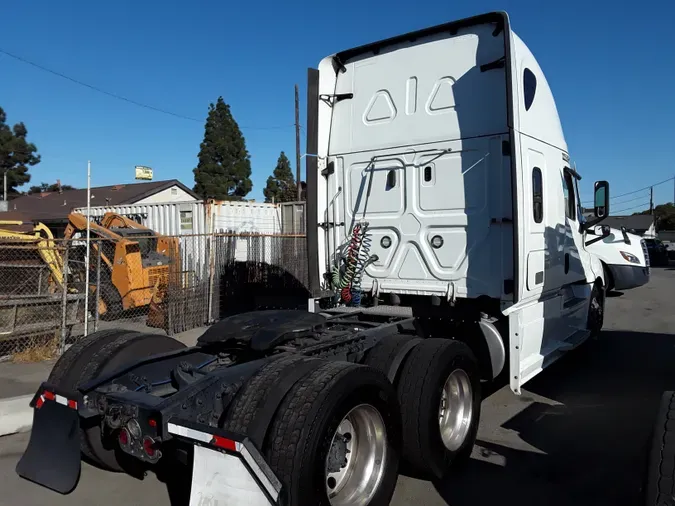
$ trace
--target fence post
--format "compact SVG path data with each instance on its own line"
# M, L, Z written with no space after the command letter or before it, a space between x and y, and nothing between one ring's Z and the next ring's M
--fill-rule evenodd
M67 295L68 289L68 265L69 247L68 242L64 242L65 246L65 249L63 257L63 272L62 295L62 305L61 338L59 348L59 355L63 354L65 350L67 336L68 332L67 327L67 307L68 299ZM85 309L85 319L86 317L86 307Z
M181 253L182 250L179 238L178 243L175 248L170 248L170 258L166 292L161 303L161 309L164 313L163 321L165 328L164 329L168 336L173 336L174 332L173 319L173 315L175 304L175 295L180 278L181 262L182 262Z
M215 264L215 258L213 244L214 246L214 234L212 231L207 239L208 259L208 273L209 277L208 292L208 305L207 322L204 322L210 324L214 321L212 312L213 308L213 290L214 286Z
M98 241L97 248L98 253L97 256L96 286L95 297L95 311L94 332L98 331L99 320L100 316L99 311L99 302L101 297L100 290L101 286L100 283L101 261L101 241Z

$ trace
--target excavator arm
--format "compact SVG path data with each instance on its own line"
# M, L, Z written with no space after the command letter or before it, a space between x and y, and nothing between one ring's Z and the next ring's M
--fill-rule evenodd
M117 213L111 212L106 212L101 220L101 226L108 228L130 228L148 231L149 235L153 235L156 233L149 228L137 222Z
M72 239L75 232L82 231L86 231L88 222L87 217L79 213L70 213L68 217L69 222L64 235L65 240ZM97 235L104 239L112 241L116 243L124 240L124 238L105 227L92 221L89 224L89 229Z
M148 236L152 236L157 238L157 252L168 256L173 259L177 258L179 247L178 239L159 234L150 228L143 225L120 214L112 212L106 212L101 220L101 226L107 228L129 228L138 230L147 231Z
M4 229L0 229L0 239L14 241L27 244L31 243L34 244L40 256L48 267L55 283L60 287L63 285L63 259L61 255L57 250L52 232L47 226L42 223L34 224L33 233L20 232ZM24 224L22 221L0 221L0 226L15 225L20 226Z

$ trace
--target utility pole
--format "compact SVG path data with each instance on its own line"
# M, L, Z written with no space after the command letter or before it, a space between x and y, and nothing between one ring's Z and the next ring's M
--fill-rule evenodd
M3 196L4 194L3 200L6 201L7 201L7 171L6 169L3 173Z
M89 284L90 278L90 243L91 237L90 233L91 215L91 164L88 160L87 169L87 209L86 213L87 217L86 240L85 273L85 285L84 324L84 337L88 335L89 303L89 294L90 288ZM98 304L99 293L96 293L96 304ZM67 264L64 269L68 268ZM69 243L66 247L70 247Z
M300 145L300 135L299 112L299 91L297 83L295 86L295 122L296 144L296 173L297 195L297 200L300 201L301 199L301 171L300 166L301 162Z
M653 186L651 186L650 189L650 215L654 216L653 215L654 213L653 198Z

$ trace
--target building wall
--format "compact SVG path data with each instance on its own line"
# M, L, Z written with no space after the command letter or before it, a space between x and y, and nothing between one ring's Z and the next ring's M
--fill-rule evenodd
M169 202L180 202L197 201L194 197L176 185L172 186L134 203L137 204L166 203Z

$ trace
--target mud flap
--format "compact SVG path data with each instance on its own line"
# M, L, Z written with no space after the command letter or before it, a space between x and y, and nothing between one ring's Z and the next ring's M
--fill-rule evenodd
M63 494L70 493L77 485L81 471L80 455L79 416L77 408L77 402L45 390L38 393L31 404L34 408L32 432L28 446L16 467L17 474L26 479Z
M173 420L166 425L170 435L193 445L193 464L189 506L196 506L207 504L226 504L230 506L278 506L282 487L281 483L250 439L240 435L183 420Z

